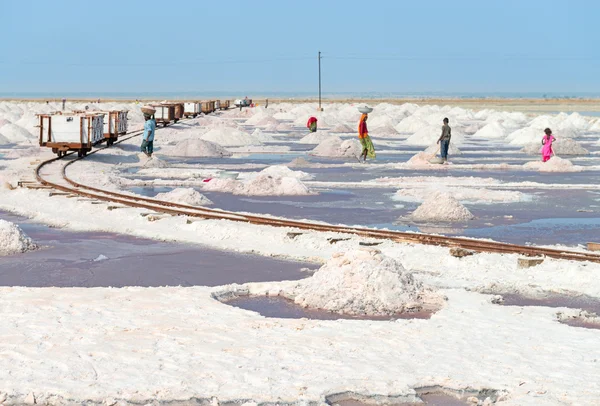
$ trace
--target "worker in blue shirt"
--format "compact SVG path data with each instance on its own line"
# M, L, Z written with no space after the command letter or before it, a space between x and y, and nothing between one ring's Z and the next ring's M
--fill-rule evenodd
M151 157L153 152L153 145L154 137L156 126L156 122L153 115L147 110L144 114L145 122L144 127L143 138L141 146L141 151L145 153L149 157Z

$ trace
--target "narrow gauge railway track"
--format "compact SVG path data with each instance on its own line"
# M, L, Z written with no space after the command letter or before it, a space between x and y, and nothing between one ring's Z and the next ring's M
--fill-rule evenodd
M43 168L63 158L54 158L41 163L35 168L36 179L42 184L61 191L93 199L126 205L132 207L143 208L166 214L211 219L227 220L278 227L286 227L312 231L333 232L356 235L362 237L387 240L398 242L440 246L452 248L461 248L478 252L515 254L527 256L543 256L559 259L600 263L600 255L587 252L566 251L548 248L521 245L428 234L413 233L357 227L334 225L276 218L266 216L252 215L193 206L110 191L82 184L74 181L68 177L66 171L69 166L86 157L78 157L62 165L60 182L49 180L41 174ZM117 144L142 134L142 131L136 131L114 143ZM109 147L103 147L90 152L88 156L99 152Z

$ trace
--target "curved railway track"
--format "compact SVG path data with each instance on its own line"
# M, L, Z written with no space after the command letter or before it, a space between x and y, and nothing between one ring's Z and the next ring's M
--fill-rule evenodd
M86 157L77 157L61 167L59 180L50 180L41 173L42 169L65 158L54 158L40 163L35 170L36 179L42 184L61 191L85 197L108 202L117 203L132 207L142 208L166 214L201 218L226 220L278 227L287 227L305 230L350 234L368 238L387 240L398 242L441 246L452 248L456 247L478 252L515 254L527 256L544 256L559 259L596 262L600 264L600 255L587 252L566 251L541 247L529 246L438 235L382 230L363 227L343 226L275 218L267 216L246 214L168 202L136 195L114 192L76 182L67 176L67 168L74 163ZM127 137L120 139L117 144L142 134L142 131L130 132ZM99 152L109 147L103 147L90 152L88 156Z

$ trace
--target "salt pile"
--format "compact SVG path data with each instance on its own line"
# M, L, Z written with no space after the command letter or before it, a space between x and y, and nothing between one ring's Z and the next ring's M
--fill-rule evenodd
M258 175L244 182L232 179L214 178L203 184L203 190L230 193L235 195L258 196L294 196L311 195L313 194L300 180L293 177L284 177L272 176L266 173L259 173Z
M342 139L336 136L332 136L322 142L315 148L311 151L311 155L327 157L355 157L359 156L362 150L361 146L358 140L348 140L342 141Z
M569 138L561 139L556 141L551 145L556 154L563 155L588 155L589 151L583 147L580 143L574 140ZM537 155L541 153L540 151L542 147L541 143L532 143L525 146L521 151L529 155Z
M248 182L243 184L241 189L234 194L237 194L255 196L279 196L308 195L312 194L306 186L298 179L291 177L279 177L261 173L257 176Z
M504 138L506 135L506 131L504 127L500 123L496 122L492 122L479 129L473 136L477 138L494 139Z
M294 159L289 163L287 164L289 168L290 167L309 167L313 165L313 164L302 157L299 157Z
M333 136L327 131L316 131L318 132L311 133L307 135L298 141L298 143L305 144L319 144L324 141L331 138Z
M156 199L175 203L179 203L194 206L200 206L209 205L213 203L202 194L191 188L177 188L169 192L160 193L155 196Z
M274 141L273 137L271 135L267 134L266 134L261 130L257 128L258 129L255 129L251 135L254 138L262 142L270 142ZM272 128L275 129L276 127Z
M147 156L143 153L139 153L138 155L140 162L141 166L145 167L146 168L165 168L169 166L170 165L166 162L155 156L149 157Z
M536 170L542 172L577 172L582 171L583 168L580 166L573 165L571 161L557 157L558 156L552 156L548 162L537 161L529 162L522 166L527 169Z
M473 214L457 200L448 193L440 192L436 192L427 197L425 201L410 215L410 219L418 221L429 221L452 222L469 220L474 218Z
M11 222L0 219L0 256L10 255L19 253L23 253L37 248L36 244L23 232L19 226Z
M293 127L290 125L286 123L282 123L278 125L277 124L276 131L283 132L293 131Z
M23 128L15 124L10 123L3 125L0 129L0 133L4 138L12 143L19 143L27 141L33 139L34 137L30 132Z
M407 162L408 167L409 166L424 166L435 165L430 162L436 156L435 152L433 152L421 151L416 154L410 158Z
M262 144L259 139L245 132L233 127L217 127L210 130L200 138L204 140L219 144L223 146L235 146L258 145Z
M425 307L439 307L442 301L438 295L429 290L424 288L420 282L415 280L412 274L404 269L400 262L388 257L373 249L365 249L341 253L337 253L311 277L298 283L293 292L294 302L304 307L321 309L344 314L381 316L397 314L411 310L419 310Z
M421 117L415 116L409 116L403 120L395 126L396 131L403 133L414 133L429 125L424 121Z
M410 136L405 141L407 145L428 146L436 143L439 138L441 134L441 130L442 126L429 125L429 126L424 127ZM457 144L462 142L463 136L458 134L456 130L452 129L451 143Z
M452 142L451 141L448 150L448 155L451 156L462 155L462 151ZM426 153L437 154L439 155L440 149L440 145L438 144L434 144L436 145L432 145L425 150Z
M275 177L290 177L295 178L301 180L308 180L313 178L313 175L302 171L295 171L290 169L284 165L274 165L268 167L264 169L259 173L266 174Z
M187 139L179 142L173 147L168 149L165 153L172 156L189 157L227 157L233 155L220 145L213 142L200 139Z
M355 131L347 125L342 123L339 124L330 129L330 132L335 133L350 133Z

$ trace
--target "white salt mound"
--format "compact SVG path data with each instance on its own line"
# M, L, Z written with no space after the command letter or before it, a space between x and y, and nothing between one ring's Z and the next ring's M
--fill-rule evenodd
M0 145L5 145L10 144L10 141L4 136L0 133Z
M474 218L473 214L457 200L448 193L436 192L427 197L425 201L410 215L411 219L419 221L429 221L452 222L469 220Z
M234 146L257 145L262 145L261 141L257 138L245 132L233 127L218 127L212 129L201 137L204 140L213 142L225 146Z
M295 171L291 169L284 165L273 165L264 169L259 173L270 175L276 177L290 177L295 178L301 180L308 180L313 178L313 175L302 171Z
M151 157L146 156L144 153L139 153L138 155L140 162L141 166L145 167L146 168L165 168L169 166L168 163L162 160L154 155Z
M413 156L407 161L407 165L412 166L424 166L435 165L429 161L436 157L434 152L420 151L422 152L419 152Z
M280 177L274 176L264 173L259 173L257 176L245 182L231 179L214 178L202 185L204 190L229 193L236 195L257 196L288 196L309 195L314 194L298 179L291 177Z
M234 194L253 196L290 196L309 195L313 194L300 180L292 177L286 177L272 176L265 173L259 173L259 175L245 183L243 183L241 188L237 189Z
M311 133L307 135L298 141L298 143L305 144L319 144L324 141L333 137L328 131L316 131L318 132Z
M332 128L331 130L330 128L330 132L335 133L350 133L355 131L347 125L345 124L340 123Z
M299 282L294 291L294 302L304 307L323 309L334 312L346 314L383 316L396 314L411 310L419 310L425 307L438 307L441 303L440 296L423 287L419 281L415 280L410 272L406 271L400 262L388 257L373 249L365 249L341 253L337 253L311 277Z
M179 142L172 148L168 151L169 155L184 157L227 157L233 155L220 145L216 143L200 139L187 139Z
M496 122L492 122L479 129L473 136L477 138L493 139L504 138L506 135L506 131L504 127L500 123Z
M522 166L527 169L536 170L542 172L577 172L582 171L583 168L580 166L573 165L571 161L554 156L550 158L550 160L546 162L538 161L528 162Z
M451 142L449 146L448 153L449 157L458 155L462 155L462 151ZM431 154L435 154L439 155L440 149L440 145L438 144L434 144L429 147L424 151Z
M0 256L10 255L19 253L23 253L37 248L37 246L22 230L19 226L11 222L0 219Z
M589 151L583 147L580 143L574 140L569 138L561 139L553 143L552 147L556 154L561 155L588 155ZM541 143L530 143L525 146L521 151L529 155L539 155L542 147Z
M332 136L319 144L316 148L311 151L311 155L327 157L355 157L359 156L362 150L361 146L358 140L354 140L356 139L342 141L342 139L336 136Z
M213 203L202 194L191 188L177 188L169 192L160 193L155 196L156 199L175 203L179 203L194 206L200 206L209 205Z

